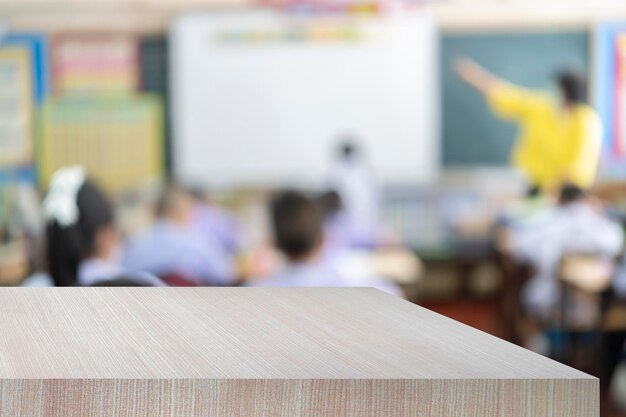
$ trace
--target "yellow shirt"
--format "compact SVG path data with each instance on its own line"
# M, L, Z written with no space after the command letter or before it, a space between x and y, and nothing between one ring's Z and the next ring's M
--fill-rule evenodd
M507 84L503 84L493 89L489 94L489 102L495 113L502 117L519 123L521 131L513 156L513 162L533 183L544 189L554 189L566 181L584 188L590 187L595 180L601 151L602 129L599 118L593 109L586 105L578 105L570 111L566 112L555 106L547 95Z

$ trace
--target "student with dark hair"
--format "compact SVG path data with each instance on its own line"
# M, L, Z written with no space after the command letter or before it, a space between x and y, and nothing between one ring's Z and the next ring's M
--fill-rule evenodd
M277 196L271 203L271 216L274 233L275 245L289 260L297 262L317 255L323 241L323 231L322 226L323 218L322 211L315 201L296 191L287 191Z
M584 200L587 196L586 191L579 187L575 185L571 184L566 184L562 186L559 197L559 203L561 206L565 206Z
M587 85L583 76L574 71L563 71L554 78L560 94L560 102L555 103L549 95L511 84L497 77L470 60L460 60L456 66L457 73L468 84L483 94L494 111L498 116L518 123L520 127L520 136L513 155L513 163L527 178L530 184L530 194L535 194L540 191L557 191L563 182L569 182L583 189L589 188L595 180L601 151L602 129L599 117L587 103L586 96Z
M274 242L276 246L286 259L286 266L276 274L264 280L256 280L263 286L294 287L356 287L371 286L397 295L401 293L395 286L373 276L365 269L351 269L348 265L342 264L342 258L324 256L323 250L324 238L322 209L318 201L299 192L291 190L280 193L272 201L270 207L270 217L274 233Z
M57 171L52 178L49 189L43 203L43 207L47 222L47 260L49 272L56 286L90 285L98 281L103 281L121 276L133 276L137 281L150 285L158 285L161 283L155 278L143 273L132 274L117 264L117 255L119 247L119 240L114 221L113 208L107 198L94 183L87 179L84 170L80 167L68 167Z

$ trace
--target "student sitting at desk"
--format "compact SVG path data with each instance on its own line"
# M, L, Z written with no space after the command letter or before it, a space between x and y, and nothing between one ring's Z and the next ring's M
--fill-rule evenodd
M47 222L47 255L49 272L56 286L94 285L121 278L139 285L157 286L163 285L161 281L151 275L127 270L118 263L119 238L114 222L113 208L104 194L91 182L86 177L84 170L80 167L69 167L60 170L52 177L49 189L43 203L43 207Z
M191 226L193 203L192 197L180 187L172 185L164 191L157 205L157 220L149 230L129 239L124 249L123 263L130 268L148 272L156 275L173 285L230 285L236 281L236 272L233 263L220 247L218 243L203 236Z
M591 254L606 257L608 262L619 253L622 248L624 238L621 226L607 217L597 203L586 195L584 191L575 186L569 185L562 188L559 205L540 220L526 226L512 229L508 244L510 253L518 260L529 263L535 267L536 273L522 290L522 303L526 311L532 316L542 321L550 320L560 300L560 292L557 277L560 262L564 255Z
M295 191L287 191L277 196L271 203L271 221L273 226L275 243L278 249L286 258L287 264L283 270L264 280L254 280L262 286L289 287L375 287L396 295L400 295L400 290L394 285L372 276L367 270L359 268L351 268L350 262L338 255L332 256L325 256L323 250L324 239L322 210L315 200Z
M191 227L195 229L208 240L211 246L215 241L222 249L226 256L236 256L241 249L242 245L242 240L241 231L236 220L230 213L211 202L205 193L199 189L192 189L189 194L194 198L194 203L191 216Z

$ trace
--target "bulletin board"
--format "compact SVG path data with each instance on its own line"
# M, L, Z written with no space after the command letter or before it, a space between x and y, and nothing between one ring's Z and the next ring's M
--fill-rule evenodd
M332 157L342 136L354 137L367 156L376 174L383 184L414 184L427 182L437 177L439 156L438 151L437 36L433 19L423 14L406 14L399 16L334 16L301 17L274 11L252 11L248 12L194 13L181 16L173 24L170 34L170 75L174 175L179 179L219 186L315 186L323 183Z
M597 26L594 38L594 71L595 77L594 90L594 104L601 118L604 131L603 162L601 168L601 175L606 178L617 179L626 178L626 125L624 121L626 114L626 23L607 23Z
M45 187L54 171L64 166L78 164L85 166L89 175L111 192L116 193L142 186L154 184L163 178L163 114L161 100L148 94L132 97L114 97L88 98L76 97L54 98L48 101L44 109L43 116L44 124L40 163L40 175Z
M30 54L28 48L0 46L0 169L14 168L32 163L33 157L33 109Z
M110 35L69 33L54 35L51 54L54 85L54 93L59 94L89 94L98 93L110 95L112 94L133 92L137 90L139 85L139 54L137 37L129 34Z
M30 52L31 68L31 81L34 104L38 106L42 104L50 92L50 74L48 37L44 34L24 32L12 32L1 38L0 39L0 46L15 46L27 48Z
M31 149L31 154L26 163L14 166L9 169L0 169L0 183L18 181L33 184L37 183L36 162L36 146L39 142L41 131L40 109L50 92L50 75L49 56L48 37L44 34L32 32L9 32L0 39L0 47L19 47L27 50L29 55L31 83L32 109L31 126L31 141L34 145L34 149Z

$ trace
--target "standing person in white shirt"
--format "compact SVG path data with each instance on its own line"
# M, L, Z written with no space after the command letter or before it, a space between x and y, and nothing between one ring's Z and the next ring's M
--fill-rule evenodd
M371 168L365 158L355 144L351 140L347 140L341 145L329 175L329 188L336 191L341 198L346 216L350 245L355 248L368 249L374 248L380 244L381 227L380 225L379 190Z
M525 309L531 316L544 321L551 317L560 300L560 293L557 278L559 265L563 256L570 254L592 254L606 258L608 263L621 251L624 241L623 231L620 224L609 219L599 205L576 186L567 185L562 188L559 205L552 212L542 217L541 221L534 222L530 225L514 229L511 234L510 251L516 259L529 263L536 269L536 273L522 290L522 303Z

